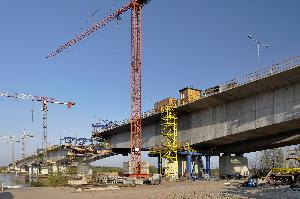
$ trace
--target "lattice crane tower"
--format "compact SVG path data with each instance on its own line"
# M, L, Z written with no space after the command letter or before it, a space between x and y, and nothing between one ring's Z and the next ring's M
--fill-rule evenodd
M43 137L42 148L43 148L46 155L47 151L47 141L48 127L47 123L48 119L47 115L48 111L48 103L65 105L69 108L70 108L75 105L75 103L70 101L68 102L59 101L49 97L41 96L28 95L20 93L12 93L0 91L0 97L5 97L13 99L18 99L29 100L33 101L40 102L42 103L42 107L41 109L43 112Z
M141 109L142 103L141 94L142 96L142 78L141 74L142 70L142 9L144 5L148 4L151 0L130 0L127 4L110 15L92 26L82 33L70 40L48 55L46 58L52 57L60 53L96 31L111 21L118 18L122 14L131 9L131 45L130 68L130 146L131 154L130 152L131 161L134 163L135 173L133 176L139 176L141 173L141 161L142 139L142 126L141 121L142 113Z

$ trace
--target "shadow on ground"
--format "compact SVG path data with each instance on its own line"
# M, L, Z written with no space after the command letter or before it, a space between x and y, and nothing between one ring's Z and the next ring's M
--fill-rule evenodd
M293 191L293 190L289 188L289 186L276 187L269 185L254 188L248 187L243 187L242 188L240 184L233 184L233 186L224 188L222 192L225 193L237 196L248 198L269 199L281 199L285 198L294 199L299 199L300 197L300 191Z
M10 199L14 198L12 194L9 192L0 192L0 199Z

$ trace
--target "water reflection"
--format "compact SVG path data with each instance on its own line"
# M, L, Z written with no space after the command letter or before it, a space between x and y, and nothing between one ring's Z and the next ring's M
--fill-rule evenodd
M0 183L1 183L6 187L21 187L28 186L29 184L29 177L27 176L23 176L12 174L0 174Z

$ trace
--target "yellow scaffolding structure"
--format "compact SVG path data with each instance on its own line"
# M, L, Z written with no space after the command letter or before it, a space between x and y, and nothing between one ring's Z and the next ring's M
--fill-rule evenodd
M163 115L162 120L161 134L164 138L164 141L163 146L165 149L164 153L162 154L162 158L165 158L165 167L164 165L166 179L171 180L177 180L178 178L178 159L177 155L178 149L177 121L176 110L175 111L176 106L174 105L170 105L162 107L161 111Z
M176 110L175 110L177 106L175 105L168 105L161 107L160 110L163 116L162 115L161 122L161 136L165 139L161 140L163 141L162 146L158 146L151 148L149 154L152 155L156 155L160 158L158 159L161 160L161 158L165 159L164 170L164 172L163 172L161 167L160 174L164 173L164 175L165 179L171 181L178 180L178 158L177 154L180 147L178 145L177 122Z

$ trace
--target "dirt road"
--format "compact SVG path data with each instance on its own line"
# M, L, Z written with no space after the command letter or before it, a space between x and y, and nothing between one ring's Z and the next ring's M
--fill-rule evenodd
M281 189L276 189L272 188L268 189L250 188L246 188L236 187L237 183L231 182L231 185L227 186L221 181L210 182L202 181L196 182L185 182L175 183L165 182L161 185L145 185L133 187L122 188L118 190L92 191L84 191L80 192L72 188L28 188L10 191L11 192L0 192L0 198L3 199L46 199L90 199L94 198L115 199L161 199L159 198L168 199L209 199L222 199L255 198L293 198L297 199L300 198L300 191L292 191L287 188Z

